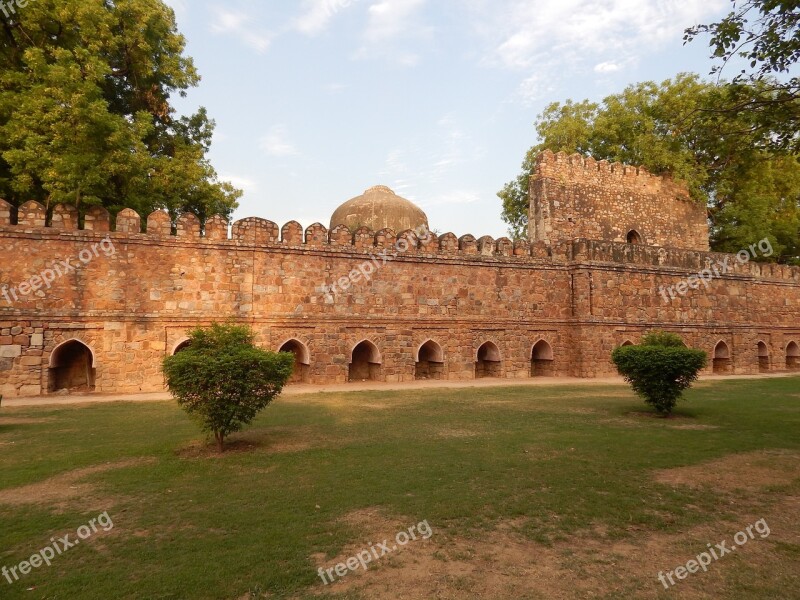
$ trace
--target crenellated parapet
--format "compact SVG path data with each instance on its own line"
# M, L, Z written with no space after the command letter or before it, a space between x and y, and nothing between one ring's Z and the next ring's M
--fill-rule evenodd
M54 207L51 219L51 227L55 229L70 230L78 229L78 211L73 205L59 204Z
M366 252L386 251L391 253L442 256L529 258L548 259L551 254L537 245L521 240L515 243L506 238L495 239L488 235L477 239L471 233L458 238L454 233L446 233L440 236L428 231L423 235L412 230L396 232L391 229L383 229L376 232L363 226L353 232L342 224L330 230L318 222L305 229L295 220L280 227L274 222L258 217L245 218L230 224L218 214L209 218L203 227L197 217L190 213L182 214L175 222L166 211L158 210L144 218L130 208L123 209L113 219L107 210L98 206L89 208L84 214L83 227L79 229L78 213L72 206L58 205L53 209L50 224L46 225L46 208L38 202L29 201L18 209L18 224L12 225L13 206L0 199L0 228L8 230L75 232L111 233L114 238L127 237L143 241L149 239L154 241L177 240L222 243L251 246L343 250Z
M672 247L703 251L709 251L709 235L707 210L703 203L692 198L686 186L667 175L653 175L644 168L602 161L576 154L570 155L545 151L538 156L530 183L529 233L531 239L553 243L583 238L616 242L634 241L643 245Z
M642 188L657 194L666 193L686 200L690 199L686 187L674 181L670 175L658 175L650 173L645 167L628 165L621 163L595 159L578 153L570 154L563 152L554 153L546 149L538 157L535 163L535 171L539 177L556 179L575 184L587 183L596 184L601 182L616 181L630 188Z
M589 239L545 241L511 240L507 238L477 237L468 234L458 237L452 232L441 234L385 229L376 232L364 226L352 232L343 224L329 230L318 222L304 229L298 221L291 221L280 227L274 222L256 217L246 218L230 224L218 214L209 218L203 226L195 214L185 213L174 222L166 211L155 211L144 219L132 209L123 209L113 220L103 207L92 207L84 215L82 231L111 236L114 240L128 238L144 243L150 240L155 244L171 240L200 243L287 249L376 254L385 252L397 256L418 256L434 260L448 257L472 260L515 261L558 264L579 263L608 263L644 267L664 267L697 271L718 264L728 263L727 273L800 282L800 268L755 262L740 265L735 256L701 251ZM37 232L62 235L66 232L79 232L77 211L71 206L59 205L53 208L49 226L45 226L46 208L33 200L17 208L17 225L12 225L14 207L0 199L0 234L16 232L24 233ZM584 158L582 164L574 157L551 155L554 160L570 159L571 168L590 168Z

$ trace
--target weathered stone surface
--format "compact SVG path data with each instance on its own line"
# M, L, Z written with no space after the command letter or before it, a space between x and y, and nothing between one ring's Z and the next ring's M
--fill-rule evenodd
M11 224L11 217L13 208L11 204L4 200L0 198L0 226L7 226Z
M51 227L54 229L58 229L70 231L78 229L78 211L73 205L58 204L53 207L53 211L51 219Z
M116 216L116 232L127 234L137 234L141 233L141 217L134 211L130 209L124 209Z
M279 229L276 223L260 218L252 217L235 222L232 228L232 239L243 244L261 246L276 244L279 240Z
M626 243L628 236L635 233L635 242L647 245L708 251L709 244L706 206L691 200L686 188L668 178L652 175L644 169L573 155L546 151L539 156L531 182L530 239L538 241L554 242L579 238Z
M176 229L176 233L178 237L183 238L200 239L201 229L200 222L196 215L189 213L183 213L178 219Z
M346 225L352 232L362 227L374 231L389 229L398 232L428 228L428 219L424 212L411 202L399 196L386 186L375 186L337 208L332 217L330 227L334 228L338 225Z
M297 221L292 221L285 224L281 230L281 240L283 244L287 246L298 247L302 246L304 243L304 232L302 226Z
M629 244L604 237L597 239L563 236L554 242L496 240L447 234L416 239L415 232L362 229L354 235L343 225L329 232L319 223L302 232L294 222L282 228L262 219L240 220L230 241L225 221L216 216L205 223L205 238L198 238L192 218L178 223L178 238L171 244L140 232L138 214L124 211L119 215L114 254L101 251L87 263L72 261L74 269L53 281L50 289L8 301L0 294L0 393L10 396L40 394L64 362L82 360L75 372L89 378L96 391L113 393L163 390L162 359L181 345L192 326L230 318L254 327L259 345L275 351L294 339L300 378L310 383L346 382L349 378L372 377L384 381L410 381L416 378L460 380L483 376L514 378L555 375L600 376L615 373L609 357L615 347L657 328L677 332L688 344L719 355L708 370L739 374L800 369L800 268L781 266L741 264L694 290L686 282L700 270L736 257L705 252L700 248L681 249ZM3 226L0 241L9 260L0 262L0 281L18 287L59 257L78 257L94 234L67 235L56 229ZM580 187L595 166L570 163ZM635 183L647 174L627 171L618 178ZM669 296L681 285L686 294ZM407 252L399 249L400 241L408 242ZM359 347L368 349L362 356L353 352ZM665 212L663 202L651 210Z
M205 239L209 241L224 241L228 240L228 222L218 215L215 215L207 220L205 226Z
M105 208L98 206L93 206L87 210L84 216L84 224L83 229L88 231L103 232L110 232L110 214Z
M18 208L18 226L22 227L45 228L46 212L44 205L32 200L25 203Z
M330 244L334 246L352 246L353 240L353 234L346 225L338 225L329 232Z
M308 228L305 233L306 245L310 247L320 247L328 244L328 230L321 223L315 223Z
M5 346L0 346L0 357L7 358L15 358L21 356L22 352L22 346L18 345L7 345Z
M172 224L171 219L168 213L161 210L157 210L150 214L147 219L147 235L154 237L160 237L162 238L171 236L172 232Z

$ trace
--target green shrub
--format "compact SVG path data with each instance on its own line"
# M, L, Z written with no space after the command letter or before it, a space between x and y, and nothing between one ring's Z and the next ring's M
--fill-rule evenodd
M632 387L634 391L661 414L668 417L683 394L697 379L699 372L707 365L708 357L704 351L686 348L678 335L661 332L655 332L645 337L641 345L620 347L613 352L612 359L620 373Z
M644 336L640 344L642 346L675 347L686 347L681 337L677 334L656 330Z
M248 327L215 324L208 328L199 328L189 332L190 343L186 349L164 360L163 367L169 389L187 413L199 421L204 431L213 433L221 453L224 448L224 438L248 425L280 393L292 374L294 358L291 354L268 352L253 346L254 335Z

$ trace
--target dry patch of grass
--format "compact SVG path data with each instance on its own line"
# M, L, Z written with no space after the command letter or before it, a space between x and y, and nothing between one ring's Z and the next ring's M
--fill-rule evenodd
M260 451L270 454L286 454L297 453L329 445L332 441L324 436L319 435L319 431L309 427L271 427L259 430L246 430L233 436L226 441L224 453L220 455L215 441L209 438L202 440L196 440L189 443L176 450L176 455L184 459L218 458Z
M454 439L471 438L480 436L483 433L473 430L465 429L443 428L436 428L436 437L444 439Z
M786 451L762 451L730 455L723 458L692 466L663 470L656 473L656 480L660 483L686 486L696 488L708 486L718 491L754 490L773 485L788 485L800 477L800 454Z
M0 505L18 506L29 505L46 505L57 510L64 510L68 505L78 501L82 504L86 504L88 508L98 508L105 511L112 503L107 499L100 499L94 496L95 485L85 480L94 475L114 470L156 463L158 459L152 458L137 458L96 465L63 473L37 483L10 489L0 490Z
M25 425L33 425L53 422L54 418L41 418L19 417L12 417L6 416L4 417L0 417L0 427L4 426Z
M742 514L735 524L720 521L692 528L682 533L640 532L621 541L610 536L601 528L585 532L549 547L529 540L517 533L524 525L520 521L503 523L494 530L465 537L431 523L434 533L431 539L413 541L372 563L367 571L360 568L326 586L320 582L315 591L319 595L332 593L344 598L393 598L411 600L443 600L519 598L566 600L577 598L619 597L653 599L669 597L657 577L660 571L671 571L707 549L707 545L732 539L737 531L765 517L772 530L770 537L763 539L758 535L745 546L713 563L706 573L701 572L682 581L670 593L691 600L719 598L721 593L736 591L731 578L744 565L765 577L773 576L778 563L781 576L790 576L800 565L786 561L779 548L781 542L795 544L800 540L800 522L794 517L800 508L800 498L789 496L762 514ZM348 513L341 520L360 530L360 536L333 559L317 553L310 558L316 567L329 568L383 540L389 540L392 546L397 532L406 530L415 520L386 515L381 509L373 508Z

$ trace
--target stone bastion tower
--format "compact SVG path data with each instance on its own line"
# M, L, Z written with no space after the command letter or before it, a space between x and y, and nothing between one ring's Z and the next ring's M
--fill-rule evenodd
M202 223L191 213L174 218L160 210L144 218L127 208L113 217L97 206L80 215L73 207L58 205L49 211L34 201L15 208L0 199L0 394L9 397L75 392L127 393L164 390L161 360L185 347L190 328L230 319L251 326L261 347L295 354L295 381L316 384L366 380L400 382L427 379L522 378L557 376L596 377L615 373L609 356L616 346L638 342L643 334L657 328L676 332L688 345L706 350L712 359L707 372L746 374L800 369L800 269L709 252L707 215L676 182L633 167L545 151L539 158L531 181L530 240L429 233L425 213L384 186L375 187L338 207L328 227L318 222L306 228L293 221L282 226L262 218L248 218L229 224L217 215Z

